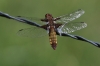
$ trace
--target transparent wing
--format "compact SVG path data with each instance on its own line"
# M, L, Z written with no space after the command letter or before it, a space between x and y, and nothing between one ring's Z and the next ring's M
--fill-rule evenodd
M60 16L54 19L58 19L56 22L58 23L59 22L63 23L61 22L67 23L74 20L78 18L86 12L81 9L78 10L70 14L66 15Z
M33 17L20 16L16 16L18 17L16 18L23 19L35 22L41 25L47 24L46 23L41 21L41 18Z
M22 29L17 32L18 35L20 36L29 37L33 38L40 37L44 36L48 34L49 33L45 32L47 31L41 28L36 27L32 27L30 28Z
M60 33L69 33L73 32L77 30L83 29L83 28L87 27L87 24L84 22L77 22L73 23L67 23L58 27L57 29L58 29Z

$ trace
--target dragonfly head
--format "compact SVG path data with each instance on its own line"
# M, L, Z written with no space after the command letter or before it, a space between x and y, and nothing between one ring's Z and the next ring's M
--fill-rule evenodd
M47 19L53 19L52 15L48 13L45 15L46 20Z

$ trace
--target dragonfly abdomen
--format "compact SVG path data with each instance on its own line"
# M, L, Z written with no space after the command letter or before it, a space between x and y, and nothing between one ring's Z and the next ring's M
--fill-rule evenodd
M54 30L55 29L51 29L49 34L49 38L50 42L51 45L54 50L56 49L57 42L57 38L56 33Z

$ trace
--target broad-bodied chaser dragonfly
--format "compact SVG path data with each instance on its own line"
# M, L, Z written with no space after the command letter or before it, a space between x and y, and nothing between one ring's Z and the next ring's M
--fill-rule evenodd
M23 29L19 30L18 33L20 35L34 37L32 36L37 36L41 35L41 33L42 31L40 30L46 30L47 32L48 35L49 33L49 37L50 43L53 49L55 50L57 45L57 35L70 37L78 40L84 41L90 43L95 46L98 47L100 47L100 44L96 42L89 40L77 35L74 35L68 34L77 30L79 30L86 27L88 25L84 22L70 22L78 18L85 13L85 11L81 9L78 10L70 14L57 17L58 18L53 18L53 17L52 15L48 13L49 14L46 14L44 19L40 19L40 21L47 23L43 25L40 25L32 21L27 19L20 16L15 16L17 17L10 16L10 15L6 13L0 12L0 16L3 17L10 19L16 20L20 22L25 23L30 25L35 26L35 27ZM36 30L36 34L35 32ZM45 32L46 33L45 31L42 32Z

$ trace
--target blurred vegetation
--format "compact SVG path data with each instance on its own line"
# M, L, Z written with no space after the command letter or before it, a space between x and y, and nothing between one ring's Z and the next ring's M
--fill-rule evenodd
M56 50L53 50L50 45L48 36L43 37L34 39L32 38L21 37L16 34L18 30L22 29L23 28L27 28L32 27L32 26L18 22L13 20L9 20L5 18L1 18L0 16L0 66L100 66L100 49L88 43L80 41L75 40L68 37L59 37L58 35L58 45ZM98 0L0 0L0 11L7 13L14 16L19 16L17 15L24 16L33 17L44 18L44 16L46 13L50 13L55 17L65 14L70 13L79 9L81 9L85 10L86 13L78 19L74 20L76 22L83 21L87 23L88 25L88 27L79 31L77 31L71 34L79 35L91 40L95 41L100 42L100 36L99 38L100 32L100 1Z

